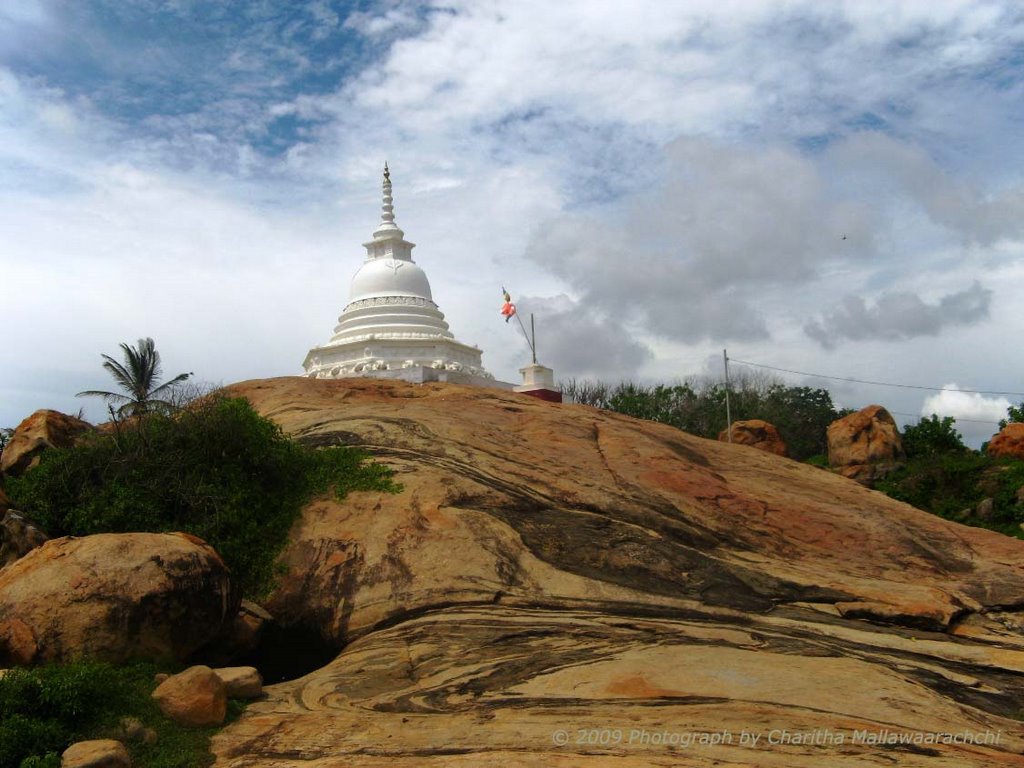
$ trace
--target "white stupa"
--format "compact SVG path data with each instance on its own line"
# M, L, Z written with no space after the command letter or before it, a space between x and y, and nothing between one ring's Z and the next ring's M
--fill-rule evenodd
M430 285L425 273L412 259L413 244L404 239L404 233L395 223L390 172L384 164L382 220L371 241L364 243L367 253L366 260L352 278L349 303L344 307L333 335L327 343L309 350L303 365L307 376L315 378L376 377L402 379L415 382L439 381L511 388L510 384L499 383L482 366L480 348L456 341L432 296Z

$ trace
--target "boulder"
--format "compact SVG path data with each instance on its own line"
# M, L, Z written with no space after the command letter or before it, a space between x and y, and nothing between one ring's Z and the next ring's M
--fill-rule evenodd
M787 456L787 448L776 427L770 423L762 420L754 419L733 422L731 426L731 440L733 444L745 445L781 456ZM729 442L730 430L721 430L718 436L718 441Z
M120 741L109 739L100 739L77 742L71 745L62 753L61 768L128 768L132 765L129 755L124 745Z
M70 447L82 434L95 430L92 425L76 417L67 415L57 411L44 409L35 412L20 423L0 456L0 473L16 477L38 463L40 454L47 449L53 448Z
M867 485L886 476L900 466L905 457L897 425L887 410L879 405L871 405L835 421L827 429L829 463L834 471L843 476Z
M4 513L11 508L11 503L9 498L2 487L0 487L0 513Z
M23 665L71 660L85 657L118 663L129 659L182 660L216 636L236 613L238 601L231 587L228 569L214 549L198 538L180 533L132 533L69 537L50 540L0 572L0 665L7 663Z
M259 698L262 694L262 677L255 667L248 666L241 666L237 667L225 667L213 669L225 685L228 698L250 699Z
M1024 461L1024 423L1008 423L1007 425L989 441L987 448L988 454L993 457L1009 457Z
M222 724L226 715L227 698L226 687L221 679L210 667L197 665L171 676L163 682L153 691L152 696L164 714L179 724L191 727L213 726Z
M49 538L42 531L20 513L12 509L8 509L0 522L0 570L25 555L30 551L46 542Z

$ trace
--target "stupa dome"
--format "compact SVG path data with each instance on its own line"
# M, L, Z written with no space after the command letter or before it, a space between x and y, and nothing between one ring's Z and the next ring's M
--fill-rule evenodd
M411 296L432 300L430 285L426 275L420 267L410 260L394 259L370 259L356 273L351 281L350 301L354 302L364 299L389 296Z

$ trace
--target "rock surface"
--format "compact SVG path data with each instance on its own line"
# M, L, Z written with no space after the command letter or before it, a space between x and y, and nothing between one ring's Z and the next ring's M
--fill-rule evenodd
M731 443L748 446L781 456L787 456L787 446L774 425L762 420L755 419L733 422L731 429ZM729 442L730 430L722 430L718 437L718 441Z
M307 766L708 766L1013 766L1021 763L1020 702L1024 696L1024 542L937 518L816 468L579 405L556 405L498 390L354 380L323 381L293 377L233 386L305 445L359 445L395 469L401 494L353 493L343 502L323 498L307 506L282 558L288 570L267 606L279 621L307 624L345 648L333 663L301 679L272 686L212 742L220 768L296 768ZM996 743L879 744L886 739L934 740L949 731Z
M8 508L0 522L0 570L16 561L32 550L46 542L48 538L39 528L17 511Z
M207 666L197 665L169 677L165 680L153 691L152 696L164 714L179 724L191 727L213 726L222 724L226 715L227 697L226 686L217 673Z
M109 739L99 739L74 743L65 750L62 756L61 768L129 768L131 764L129 755L124 745L120 741Z
M224 684L228 698L250 699L259 698L262 694L262 678L256 668L249 666L239 666L235 667L221 667L213 670Z
M827 429L829 463L833 470L846 477L868 485L875 480L881 479L898 467L905 457L897 425L887 410L879 405L871 405L835 421Z
M992 438L988 444L987 451L992 457L1007 457L1024 460L1024 423L1010 423Z
M20 423L0 456L0 473L13 476L19 475L39 462L39 454L50 448L71 446L82 434L94 430L90 424L80 419L52 410L38 410Z
M0 572L0 665L61 662L84 657L117 662L129 659L181 660L212 639L235 614L238 599L233 595L227 568L213 549L197 538L183 534L134 533L130 534L101 534L79 538L69 537L51 540Z

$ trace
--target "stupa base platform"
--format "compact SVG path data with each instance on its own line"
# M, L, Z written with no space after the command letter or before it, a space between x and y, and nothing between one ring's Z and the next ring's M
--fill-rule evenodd
M365 370L358 373L340 377L324 376L316 378L370 378L399 380L419 384L431 382L441 382L472 386L486 387L512 391L516 385L489 377L479 376L460 371L444 369L437 369L426 366L413 366L406 368L379 370Z

